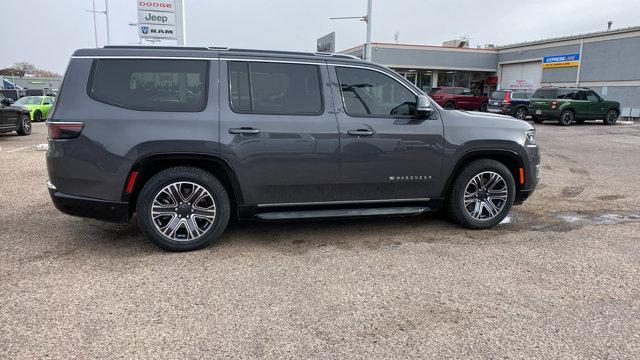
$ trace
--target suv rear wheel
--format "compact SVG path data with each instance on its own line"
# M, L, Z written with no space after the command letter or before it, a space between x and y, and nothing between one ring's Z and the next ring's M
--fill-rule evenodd
M484 229L492 227L499 223L506 217L512 206L515 198L515 182L511 173L507 167L501 163L491 159L482 159L473 162L465 166L456 178L448 198L447 209L450 219L462 226L472 229Z
M230 212L230 205L228 195L223 185L211 174L201 169L192 167L177 167L164 170L151 178L144 186L140 193L136 206L138 222L142 231L154 244L163 249L173 251L185 251L199 249L218 239L224 231L229 220Z
M612 109L606 113L606 114L603 120L603 123L606 125L611 125L615 124L617 120L619 115L617 111Z
M514 117L515 117L521 120L525 120L527 115L527 108L525 107L518 107L515 112Z
M563 126L567 126L572 124L575 120L575 114L570 110L564 110L561 114L559 120L559 124Z
M453 102L450 101L446 102L443 106L443 108L447 110L451 110L455 109L455 104Z

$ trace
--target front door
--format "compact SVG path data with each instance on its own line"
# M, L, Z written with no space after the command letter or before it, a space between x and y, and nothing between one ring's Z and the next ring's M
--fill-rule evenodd
M220 131L221 153L236 172L245 204L262 206L333 201L335 194L332 190L338 180L338 131L328 79L326 63L293 63L270 61L227 61L221 58L220 87Z
M438 190L430 185L440 176L443 146L443 126L436 111L431 119L415 117L416 98L417 92L392 74L381 69L348 66L332 65L329 72L332 78L334 98L339 125L340 139L340 180L339 199L346 201L412 200L422 200L439 195Z
M584 95L588 103L588 117L591 119L603 119L605 115L605 110L602 105L602 101L600 97L592 90L587 90L589 91L584 91Z

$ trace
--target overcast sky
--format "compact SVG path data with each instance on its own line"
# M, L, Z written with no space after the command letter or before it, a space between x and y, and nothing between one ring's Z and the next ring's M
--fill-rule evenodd
M446 40L467 36L473 47L488 43L503 44L603 30L608 20L614 20L614 28L640 25L640 0L438 0L373 0L373 42L394 42L394 33L399 32L399 43L405 43L437 45ZM365 38L365 24L356 20L328 20L336 16L358 16L366 14L366 0L187 0L187 46L220 46L287 50L314 51L317 37L336 30L337 51L363 43ZM42 68L62 73L72 52L77 48L95 47L92 15L84 11L91 8L92 0L0 0L2 12L3 38L0 53L0 69L19 61L28 61ZM109 0L111 44L138 44L137 29L127 24L137 21L136 0ZM103 15L97 15L98 46L106 45L106 26ZM96 0L97 10L104 10L104 0ZM168 41L164 45L176 44Z

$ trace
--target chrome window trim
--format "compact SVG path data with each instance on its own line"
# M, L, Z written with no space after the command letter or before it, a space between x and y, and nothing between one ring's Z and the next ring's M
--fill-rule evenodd
M384 203L407 202L425 202L430 201L430 198L411 198L409 199L392 199L370 200L355 200L337 201L315 202L286 203L277 203L257 204L257 207L261 208L268 207L282 207L299 206L322 205L329 205L352 204L363 204Z

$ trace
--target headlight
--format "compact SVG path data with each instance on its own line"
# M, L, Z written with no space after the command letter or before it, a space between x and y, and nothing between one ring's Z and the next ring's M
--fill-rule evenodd
M527 139L530 144L534 144L536 143L535 138L535 130L528 130L526 133Z

